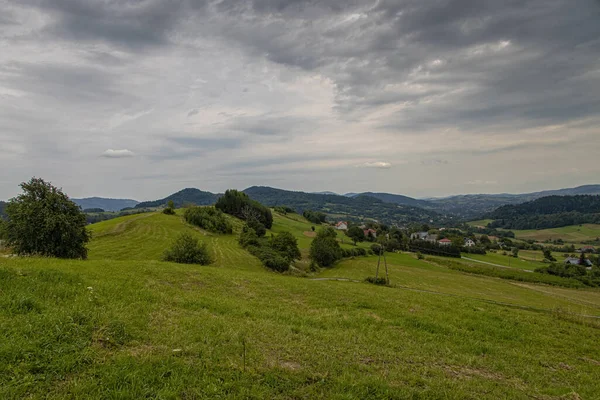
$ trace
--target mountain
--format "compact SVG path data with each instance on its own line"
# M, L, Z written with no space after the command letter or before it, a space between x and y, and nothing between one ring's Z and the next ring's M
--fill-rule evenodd
M373 192L364 192L357 194L346 194L346 196L355 197L360 195L372 197L376 198L382 201L387 203L391 203L403 205L407 205L415 207L429 207L428 201L415 199L407 196L387 193Z
M135 208L146 208L159 207L164 205L169 201L173 201L176 207L180 207L185 204L204 205L210 205L215 203L220 196L220 194L215 194L197 189L193 188L186 188L167 197L159 200L142 202L135 205Z
M306 210L320 211L340 219L345 218L359 220L366 218L374 219L388 224L403 225L413 222L429 222L440 223L446 221L446 218L433 211L411 206L383 202L376 198L362 194L352 197L348 197L340 195L320 194L290 191L265 187L254 186L243 191L250 197L268 206L286 205L295 209L300 213Z
M494 220L489 227L512 229L540 229L555 228L586 223L600 223L600 195L585 195L565 196L553 195L516 205L505 205L488 214L487 217Z
M130 199L116 199L96 197L89 197L91 198L74 199L76 198L70 199L78 205L83 209L95 209L93 208L101 209L105 211L119 211L124 208L131 207L135 207L138 203L138 201Z
M334 195L338 195L337 193L329 191L323 191L319 192L311 192L311 194L317 194Z

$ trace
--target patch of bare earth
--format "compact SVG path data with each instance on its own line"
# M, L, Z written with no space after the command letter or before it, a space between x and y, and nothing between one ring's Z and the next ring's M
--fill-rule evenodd
M316 237L316 232L310 231L306 231L302 233L304 234L302 235L313 238L314 237Z

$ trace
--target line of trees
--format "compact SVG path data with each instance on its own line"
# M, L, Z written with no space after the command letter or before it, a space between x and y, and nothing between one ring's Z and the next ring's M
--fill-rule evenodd
M210 207L190 207L185 210L184 215L185 221L191 224L211 232L225 234L231 234L233 231L233 226L221 210Z
M225 213L229 214L246 221L251 220L256 220L267 229L271 229L273 222L273 217L270 209L256 201L251 199L247 194L236 190L230 189L232 190L227 190L223 196L219 198L214 207Z

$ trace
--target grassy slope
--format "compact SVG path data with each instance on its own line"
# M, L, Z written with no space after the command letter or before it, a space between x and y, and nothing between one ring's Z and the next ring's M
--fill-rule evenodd
M513 230L517 238L525 240L531 239L539 241L562 239L567 242L572 243L580 243L584 241L593 240L600 236L600 225L594 224L585 224L581 226L577 225L569 226L558 228L538 230Z
M466 253L462 253L463 256L477 260L509 267L522 269L527 270L534 270L537 268L548 265L538 261L528 260L520 258L515 258L509 255L503 255L502 252L494 253L489 252L485 255L471 254ZM511 252L507 250L507 254L511 254ZM538 252L541 254L543 252ZM521 252L518 253L521 255Z
M312 280L279 275L263 269L257 260L238 247L235 235L211 235L186 225L180 217L154 214L96 223L89 261L0 258L0 337L9 338L0 342L0 398L62 398L66 397L125 398L333 398L346 399L410 397L439 398L517 398L567 395L573 391L585 398L592 398L600 389L598 374L600 327L598 321L572 316L567 312L600 315L600 292L521 284L457 272L435 265L435 258L420 261L408 254L390 254L388 259L392 283L413 289L379 287L362 283ZM177 233L185 229L208 241L217 261L208 268L155 262ZM342 277L360 280L375 274L376 257L345 260L334 268L320 273L320 277ZM311 241L302 233L312 226L301 218L275 216L273 231L291 230L305 251ZM494 301L555 311L532 311L486 302ZM246 369L242 359L246 344Z
M597 365L600 355L598 325L558 313L541 313L485 303L479 300L444 296L350 282L318 281L282 276L272 273L138 261L69 261L34 259L0 260L0 302L0 332L6 340L0 341L0 398L53 398L76 397L113 398L327 398L348 399L409 397L463 399L562 396L576 391L582 398L593 398L600 390ZM414 284L431 275L431 288L454 274L442 275L432 267L419 279L406 267L395 279ZM475 288L462 288L474 294L492 289L494 280L470 278ZM508 286L501 290L520 288Z
M467 224L474 227L479 226L486 226L494 220L490 219L482 219L484 220L479 220L468 222Z

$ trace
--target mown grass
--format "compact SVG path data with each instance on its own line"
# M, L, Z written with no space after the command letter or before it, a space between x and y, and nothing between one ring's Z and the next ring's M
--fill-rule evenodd
M510 250L506 251L507 255L502 255L503 251L501 249L496 253L489 252L487 254L483 255L476 254L462 253L462 256L477 260L502 266L527 270L534 270L537 268L548 265L539 261L527 260L520 257L515 258L510 255L511 251Z
M0 260L0 335L0 398L271 398L275 399L306 398L362 399L367 398L421 398L482 399L574 396L593 399L600 390L597 364L600 359L598 324L560 312L546 313L490 304L479 300L389 288L361 283L308 280L259 271L178 265L153 261L69 261L30 258ZM422 279L435 270L432 266Z

